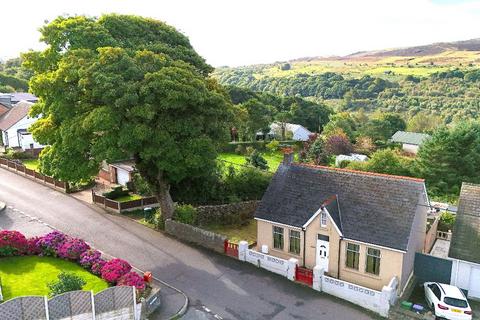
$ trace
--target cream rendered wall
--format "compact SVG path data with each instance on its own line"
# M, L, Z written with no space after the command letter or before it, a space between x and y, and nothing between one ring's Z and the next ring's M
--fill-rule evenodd
M354 283L369 288L381 291L384 285L388 285L391 279L396 276L400 282L402 278L402 271L403 253L384 248L364 244L356 241L342 240L340 256L340 279L345 281ZM366 255L368 247L380 250L381 254L380 271L378 276L366 272ZM360 246L359 269L357 270L346 267L346 249L347 243L353 243Z
M295 258L299 260L299 265L303 265L303 232L301 229L273 223L260 220L257 220L257 251L261 252L262 245L267 245L269 250L268 254L284 259ZM300 231L300 254L298 255L289 252L289 229L297 231ZM283 227L284 231L284 245L283 250L273 248L273 226Z
M415 145L404 143L402 147L404 151L411 153L417 154L419 147L418 145Z
M8 146L13 148L14 147L21 147L19 143L19 139L18 135L17 130L22 129L27 129L39 118L31 118L27 116L26 116L16 123L11 127L5 131L6 135L8 135Z
M329 269L327 275L334 277L338 277L338 257L340 241L340 236L335 227L332 220L328 216L326 228L321 226L320 218L320 214L307 226L306 233L306 254L305 258L306 262L306 266L311 269L316 265L316 249L317 235L320 234L324 235L329 236L329 263L328 267Z

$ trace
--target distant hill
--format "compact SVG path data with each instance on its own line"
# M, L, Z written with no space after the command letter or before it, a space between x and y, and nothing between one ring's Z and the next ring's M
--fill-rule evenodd
M469 40L452 42L442 42L419 46L389 49L374 51L366 51L354 53L345 57L346 59L366 57L390 57L394 56L403 57L416 57L432 55L437 55L447 51L476 51L480 52L480 38L479 38Z

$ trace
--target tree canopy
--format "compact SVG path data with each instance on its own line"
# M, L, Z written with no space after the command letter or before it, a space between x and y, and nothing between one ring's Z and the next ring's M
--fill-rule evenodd
M42 117L31 128L33 135L40 143L48 145L42 152L40 165L43 172L64 180L77 181L96 175L102 160L112 161L120 159L133 158L140 174L148 183L159 200L164 218L170 217L173 212L173 204L169 191L172 183L177 183L187 178L198 177L208 173L215 164L217 145L226 139L232 113L227 95L215 81L207 76L212 69L194 50L185 36L162 22L135 16L106 15L99 18L75 17L60 17L41 28L42 39L48 46L43 52L30 52L24 55L24 64L35 72L30 82L33 93L40 97L40 102L34 105L30 114Z

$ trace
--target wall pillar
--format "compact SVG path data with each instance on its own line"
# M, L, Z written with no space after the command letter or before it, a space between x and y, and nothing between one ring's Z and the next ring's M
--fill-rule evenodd
M295 281L295 277L296 269L298 265L298 259L292 258L291 257L288 261L288 267L287 274L287 278L292 281Z
M248 242L246 241L240 241L238 247L238 255L239 253L238 259L241 261L246 261L246 255L248 248Z
M318 291L322 291L322 280L324 272L324 269L320 266L315 266L313 269L313 282L312 287L313 289Z

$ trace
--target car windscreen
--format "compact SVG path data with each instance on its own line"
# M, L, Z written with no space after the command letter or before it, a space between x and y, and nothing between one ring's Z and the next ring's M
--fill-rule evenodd
M467 308L468 306L468 302L462 299L453 298L449 297L445 297L444 300L445 303L451 306L463 308Z

